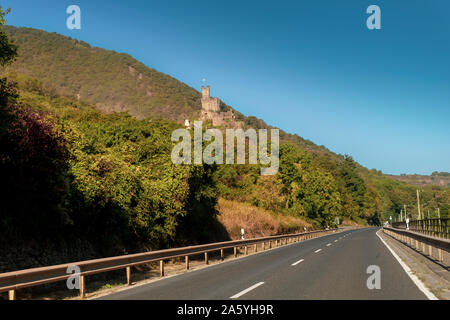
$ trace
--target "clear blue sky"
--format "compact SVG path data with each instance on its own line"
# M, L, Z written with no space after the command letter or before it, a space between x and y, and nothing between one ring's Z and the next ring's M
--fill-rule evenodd
M8 24L37 28L81 39L95 46L128 53L145 64L178 79L199 90L204 77L212 87L211 93L246 115L254 115L288 132L298 134L337 153L351 155L364 166L395 174L406 173L429 174L433 171L450 171L450 2L446 0L397 0L393 1L369 0L322 1L318 0L273 1L249 0L206 1L168 0L163 1L25 0L0 0L0 4L13 10L8 17ZM66 26L66 7L72 4L80 5L82 13L82 30L68 30ZM371 3L381 7L381 30L368 30L366 26L366 9Z

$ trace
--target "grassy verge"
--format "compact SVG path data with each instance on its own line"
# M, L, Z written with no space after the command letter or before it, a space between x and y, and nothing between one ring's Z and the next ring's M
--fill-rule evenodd
M302 231L306 228L311 231L312 225L300 218L276 213L257 207L251 205L247 203L222 199L220 199L217 208L220 213L218 220L226 229L231 239L240 239L240 229L244 228L246 238L253 238L288 233L292 233L298 231Z

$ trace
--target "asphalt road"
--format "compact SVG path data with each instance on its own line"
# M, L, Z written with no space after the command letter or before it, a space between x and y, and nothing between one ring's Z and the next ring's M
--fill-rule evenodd
M191 300L200 299L204 300L219 299L260 299L283 300L332 299L427 299L405 272L376 234L377 228L350 230L276 248L242 258L218 264L202 269L196 270L118 292L99 298L120 300L125 299L149 300L172 299ZM369 265L379 266L381 273L381 288L369 290L367 286L367 280L371 275L366 272Z

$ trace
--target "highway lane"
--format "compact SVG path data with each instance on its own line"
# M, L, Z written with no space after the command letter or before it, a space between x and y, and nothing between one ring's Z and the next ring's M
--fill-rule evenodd
M242 258L225 262L171 277L104 296L98 299L149 299L153 300L166 299L249 299L402 299L426 299L425 295L415 285L376 234L377 228L350 230L276 248ZM365 272L370 265L379 266L381 271L381 289L369 290L366 285L369 275Z

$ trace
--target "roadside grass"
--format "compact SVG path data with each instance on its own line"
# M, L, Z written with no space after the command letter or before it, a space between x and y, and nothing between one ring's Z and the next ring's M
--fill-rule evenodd
M304 226L308 230L312 230L312 225L301 218L274 212L253 206L250 204L236 201L228 200L221 198L219 200L217 208L220 213L217 218L226 229L231 239L240 239L241 235L241 228L244 228L246 238L252 238L276 235L279 234L292 233L304 230Z

